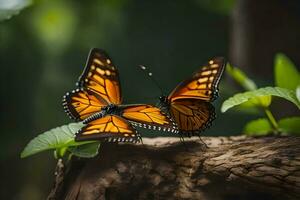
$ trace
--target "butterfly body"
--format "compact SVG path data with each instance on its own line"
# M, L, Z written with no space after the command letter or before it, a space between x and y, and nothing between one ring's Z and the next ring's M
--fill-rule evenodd
M164 95L161 95L159 98L158 107L159 107L165 112L169 114L170 112L170 101L168 100L168 96Z
M90 122L91 121L95 120L99 118L101 118L107 115L114 115L121 116L122 111L121 111L120 107L114 104L110 104L106 106L103 106L100 111L95 113L83 120L83 123L86 124Z
M190 136L197 135L207 128L211 126L212 121L216 118L214 106L210 103L217 98L218 94L218 84L225 67L225 63L223 58L218 57L211 60L204 66L199 70L194 73L190 78L182 82L167 96L161 96L159 99L159 107L165 112L169 114L171 118L175 121L178 127L180 133L185 136Z

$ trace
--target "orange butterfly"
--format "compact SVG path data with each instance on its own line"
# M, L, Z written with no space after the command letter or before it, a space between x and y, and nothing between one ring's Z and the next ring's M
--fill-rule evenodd
M79 121L83 120L83 123L87 125L78 131L75 138L76 141L93 140L99 140L129 142L137 142L141 140L140 135L132 125L158 130L173 132L177 132L174 122L158 108L154 106L145 104L120 105L122 100L118 71L107 54L102 50L94 48L90 52L83 74L81 75L77 84L78 89L66 94L63 99L63 105L66 112L71 118Z
M212 122L215 118L215 114L214 107L210 102L214 101L218 95L218 85L223 72L225 67L225 62L223 57L218 57L211 60L204 66L199 70L194 73L191 78L188 79L179 84L168 96L160 96L160 106L162 110L170 114L170 115L176 123L178 127L180 133L187 136L197 135L206 128L210 127Z

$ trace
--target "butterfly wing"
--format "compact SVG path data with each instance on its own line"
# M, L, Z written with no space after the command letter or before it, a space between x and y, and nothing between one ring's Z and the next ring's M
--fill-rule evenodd
M76 142L77 141L96 140L100 140L116 142L116 141L123 142L136 142L140 141L140 136L137 132L132 126L132 125L123 118L115 115L107 115L103 117L89 122L86 126L79 130L75 138Z
M191 78L179 84L171 93L168 98L169 101L172 102L178 99L187 99L185 98L200 99L206 101L211 101L215 100L218 95L218 84L221 76L224 70L225 64L224 58L218 57L211 60L204 66L199 70L195 72Z
M181 133L187 136L197 135L198 134L207 128L210 127L212 122L215 118L215 111L213 105L208 102L202 101L203 100L191 99L180 99L171 103L170 109L170 113L172 117L175 121Z
M128 105L122 106L122 116L126 119L128 120L135 126L156 130L160 130L170 132L178 132L177 128L175 124L170 118L169 116L164 113L157 107L151 105L143 104L139 104L137 105Z
M120 85L119 76L118 72L116 68L113 64L112 61L105 51L99 49L93 48L88 57L87 63L83 73L80 77L78 82L78 86L85 88L92 91L101 97L108 102L114 104L120 104L122 100L121 99L121 92Z
M107 105L107 102L92 91L81 89L76 89L78 90L74 90L70 93L67 93L63 98L63 104L65 112L68 114L71 119L74 119L78 121L83 120L95 113L100 111L102 107Z

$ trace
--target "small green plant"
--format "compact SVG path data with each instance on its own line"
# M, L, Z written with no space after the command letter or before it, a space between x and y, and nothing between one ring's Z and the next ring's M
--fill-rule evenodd
M283 54L280 53L275 56L274 68L275 82L275 87L269 87L257 88L255 82L246 76L246 74L239 69L227 64L226 72L247 91L245 92L236 94L223 102L221 109L222 113L233 107L238 106L238 109L251 108L257 108L260 112L264 113L266 117L257 119L249 122L245 125L244 132L247 135L255 135L278 134L300 134L300 117L297 116L276 120L270 109L270 105L274 96L283 98L291 102L300 110L300 74L290 59Z
M93 141L85 142L74 142L75 134L78 130L84 126L81 122L77 123L72 123L55 128L45 132L39 135L30 141L24 149L21 154L21 159L38 153L43 151L50 150L54 150L54 157L56 158L69 157L73 155L80 157L84 157L86 158L93 157L97 155L100 144L101 143Z

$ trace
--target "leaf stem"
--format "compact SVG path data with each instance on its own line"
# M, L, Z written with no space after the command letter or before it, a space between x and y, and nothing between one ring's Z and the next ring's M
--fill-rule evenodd
M276 120L273 115L269 109L270 108L265 108L264 110L267 116L269 121L276 132L277 134L278 132L278 124Z

